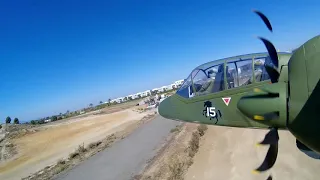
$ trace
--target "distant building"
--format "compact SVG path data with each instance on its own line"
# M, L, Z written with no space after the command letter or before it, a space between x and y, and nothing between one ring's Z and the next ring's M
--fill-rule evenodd
M128 101L130 99L135 99L135 95L128 95L127 97Z
M150 96L151 95L151 91L150 90L146 90L148 91L141 92L141 96L143 97Z
M184 82L184 80L177 80L179 81L175 81L174 83L176 86L176 88L180 87Z
M156 92L161 92L161 88L156 88L152 89L152 91L153 92L158 91Z
M170 87L171 85L171 89L176 89L178 86L175 84L171 84Z
M142 93L139 92L139 93L134 94L134 99L141 98L142 97Z
M124 98L122 97L121 97L111 100L111 103L115 103L114 102L118 103L122 103L124 100Z
M139 92L135 94L127 95L126 97L122 97L111 100L111 102L115 102L119 103L132 99L132 100L144 97L150 96L152 92L156 91L161 93L162 92L168 91L170 90L179 88L184 82L184 80L179 80L169 85L163 86L159 88L153 88L152 90L148 90L141 92ZM105 103L107 103L106 101Z
M165 92L167 90L167 86L163 86L160 88L160 92Z

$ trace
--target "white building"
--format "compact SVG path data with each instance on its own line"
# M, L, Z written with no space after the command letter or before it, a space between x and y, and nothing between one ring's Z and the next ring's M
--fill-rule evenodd
M160 91L163 92L168 91L173 89L173 86L174 85L174 87L178 87L174 84L172 84L165 86L162 86Z
M179 87L174 83L170 85L171 89L175 89Z
M167 90L167 86L163 86L160 88L160 92L165 92Z
M171 84L166 86L166 90L171 90L175 88L174 84Z
M120 97L115 99L111 100L111 102L115 102L120 103L125 101L125 99L126 97L126 100L135 99L139 98L140 97L146 97L151 95L151 92L155 91L160 92L168 91L174 89L179 88L184 82L184 80L180 80L176 81L172 84L160 87L161 88L155 88L151 90L148 90L134 94L129 95L125 97Z
M141 92L141 97L143 97L150 96L151 95L151 91L150 90L146 90L148 91Z
M135 99L135 95L128 95L127 97L128 101L131 97L131 99Z
M111 103L117 102L118 103L122 103L124 98L122 97L121 97L111 100Z
M133 95L134 99L136 99L140 97L141 97L141 93L137 93Z
M184 82L184 80L177 80L179 81L175 81L174 83L177 87L181 86Z
M160 91L162 89L160 88L156 88L152 89L152 91Z

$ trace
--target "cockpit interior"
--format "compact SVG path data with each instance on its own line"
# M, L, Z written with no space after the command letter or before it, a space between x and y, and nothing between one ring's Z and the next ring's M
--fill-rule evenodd
M258 54L246 55L228 58L209 62L210 63L203 64L194 69L177 92L177 94L184 98L191 98L195 96L199 96L206 95L212 93L216 93L227 89L231 89L248 85L254 83L271 80L265 68L265 63L272 63L270 58L267 53L265 54Z

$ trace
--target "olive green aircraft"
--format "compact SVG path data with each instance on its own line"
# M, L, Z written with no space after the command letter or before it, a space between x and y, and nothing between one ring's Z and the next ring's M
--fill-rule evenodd
M237 127L270 129L263 140L258 144L265 145L270 145L264 161L254 172L262 172L271 168L276 161L278 150L278 139L279 141L278 129L290 131L295 137L297 147L311 157L316 158L320 158L320 80L320 36L318 35L310 39L292 52L277 52L273 44L268 40L262 37L258 37L263 43L267 49L267 53L259 53L236 56L213 61L199 66L194 69L175 94L162 101L159 106L159 114L167 119L211 125ZM260 17L272 33L272 27L270 22L265 15L258 11L253 11ZM267 179L272 179L271 174Z

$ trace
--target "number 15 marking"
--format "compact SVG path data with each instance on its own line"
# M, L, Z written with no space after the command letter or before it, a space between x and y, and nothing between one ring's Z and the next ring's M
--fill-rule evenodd
M216 115L215 107L207 107L207 117L215 117Z
M219 116L221 119L222 115L221 113L220 110L218 110L218 114L216 113L215 108L216 107L207 107L207 117L210 117L210 121L212 117L213 118L216 118L216 120L215 124L217 124L219 120Z

